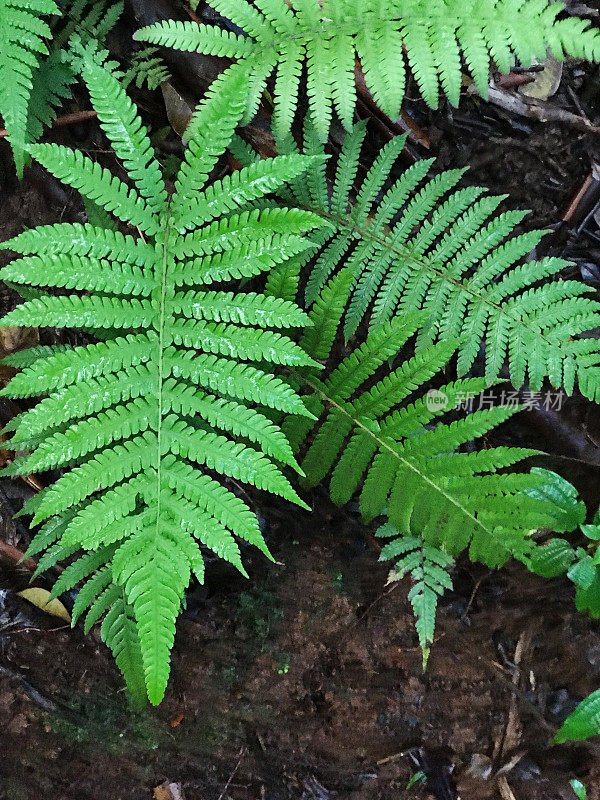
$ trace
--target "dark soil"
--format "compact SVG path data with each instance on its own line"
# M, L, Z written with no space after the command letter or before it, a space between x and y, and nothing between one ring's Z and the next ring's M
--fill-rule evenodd
M406 750L424 747L429 761L453 762L459 795L466 800L500 797L496 783L482 779L490 758L496 753L495 769L518 762L506 777L517 800L569 798L568 779L579 775L589 786L593 800L599 797L600 769L593 749L586 745L549 747L549 737L577 700L596 687L600 671L600 636L596 627L575 612L568 584L535 579L519 567L492 574L472 567L458 569L455 593L445 599L427 672L423 675L405 583L385 588L387 567L378 564L354 520L317 499L315 512L282 519L269 530L280 566L259 567L252 585L221 574L217 588L192 592L179 626L167 699L157 711L128 709L112 659L94 635L86 637L39 613L33 620L25 603L12 595L5 610L30 618L2 634L2 660L14 673L0 681L0 701L3 724L1 763L6 798L133 799L152 797L152 788L167 780L183 785L188 800L219 798L233 772L226 794L233 798L393 798L416 796L403 790L415 768ZM44 696L33 701L15 679L17 673ZM525 642L516 683L512 664L518 639ZM51 700L58 708L50 714L38 705Z
M255 558L249 583L214 565L207 588L193 588L179 624L168 693L160 709L139 711L128 706L116 667L95 633L87 636L38 611L13 594L27 576L0 563L0 799L5 800L134 800L153 797L154 788L166 781L181 785L187 800L351 799L428 797L469 800L574 800L568 781L576 776L586 784L590 800L600 799L600 766L597 744L551 746L551 737L578 700L598 687L600 678L600 625L575 612L570 583L538 579L516 565L495 573L461 561L454 575L455 590L440 607L436 642L424 675L405 583L385 587L387 571L358 521L348 510L334 510L320 493L313 496L311 514L257 500L278 565L268 566ZM571 128L513 118L482 101L466 97L459 112L428 112L418 103L407 106L432 141L430 153L439 156L438 169L471 165L467 180L510 195L504 206L533 209L526 225L558 227L549 252L576 252L580 274L594 286L597 228L559 225L563 213L600 154L600 138ZM506 434L511 440L543 443L557 457L550 466L576 481L594 510L598 503L598 411L574 398L559 417L568 430L567 444L550 429L530 419ZM16 186L7 167L3 183L0 240L39 223L82 219L77 198L34 169ZM0 482L1 538L24 549L28 536L21 522L9 521L29 490L23 484ZM599 84L596 68L567 66L560 92L572 89L592 121L600 118L593 90ZM404 788L419 767L428 774L429 788ZM569 448L569 434L585 441L585 457ZM96 135L91 127L77 134L87 140Z

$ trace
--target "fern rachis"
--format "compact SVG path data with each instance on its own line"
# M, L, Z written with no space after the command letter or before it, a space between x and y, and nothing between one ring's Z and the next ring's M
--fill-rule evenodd
M26 231L3 245L25 256L8 264L1 277L26 285L86 289L86 294L41 295L16 308L3 319L3 324L74 326L101 332L103 341L87 346L39 349L11 356L10 364L24 369L2 393L12 397L48 396L10 424L15 448L32 450L4 471L8 474L60 468L68 471L26 506L42 526L29 553L46 551L40 562L41 570L83 548L84 552L57 582L56 593L85 580L76 612L87 610L88 625L106 614L101 631L134 692L145 684L151 702L159 702L165 690L176 616L191 573L203 580L203 547L213 551L245 573L235 535L269 554L255 518L243 501L212 476L224 476L257 486L304 505L282 472L280 463L298 468L284 435L255 405L308 415L299 397L271 371L271 366L316 364L282 330L306 323L306 315L290 302L258 294L200 290L204 281L227 280L243 263L245 275L256 275L310 245L302 236L321 222L311 213L292 209L244 210L244 205L298 174L309 163L304 157L278 158L259 167L264 179L256 180L256 167L205 188L207 177L225 147L243 111L247 79L241 71L231 72L218 82L194 116L188 129L188 147L170 199L141 121L116 78L89 48L81 51L83 75L99 120L132 181L129 186L80 154L57 145L32 145L29 152L45 167L93 201L144 232L140 239L92 224L58 224Z

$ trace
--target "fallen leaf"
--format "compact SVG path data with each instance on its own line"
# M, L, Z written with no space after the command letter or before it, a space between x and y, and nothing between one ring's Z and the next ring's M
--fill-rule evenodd
M533 99L544 100L554 95L558 89L562 76L563 64L556 59L552 54L548 53L547 58L542 62L544 69L536 73L533 81L527 84L520 86L518 90L520 94Z
M0 351L4 355L14 352L16 350L39 344L39 332L38 328L15 326L7 326L0 329Z
M64 620L70 623L71 617L64 605L57 599L49 601L50 593L48 590L38 587L30 587L16 594L34 605L44 612Z
M172 128L180 137L184 138L185 131L193 113L193 109L183 96L177 91L169 81L166 81L161 84L161 89L163 96L167 117Z
M154 795L154 800L185 800L181 784L172 783L168 781L166 781L159 786L155 787L153 791Z

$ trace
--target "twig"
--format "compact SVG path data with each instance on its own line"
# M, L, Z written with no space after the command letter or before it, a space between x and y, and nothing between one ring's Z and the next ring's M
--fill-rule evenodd
M526 102L515 94L492 87L488 88L488 101L512 113L541 122L554 122L567 125L584 132L600 135L600 127L594 125L587 119L552 104L530 103Z
M202 22L201 18L195 13L189 5L186 7L186 11L191 20L199 24L203 23Z
M58 706L53 701L46 697L40 692L19 673L6 666L0 665L0 675L5 677L12 681L15 685L19 686L32 701L39 706L46 712L58 712Z
M407 755L407 751L400 751L402 752L395 753L389 756L383 758L377 761L375 765L379 766L394 762L401 759Z
M219 796L218 800L222 800L228 789L237 771L246 752L246 747L242 747L239 753L239 757L237 763L229 777L220 795Z
M462 622L467 617L471 609L477 593L483 580L491 575L491 569L485 574L483 575L477 580L473 589L467 605L463 613L461 614L460 619Z
M554 735L556 728L548 722L538 708L537 708L520 688L513 684L512 680L508 680L501 672L499 668L490 663L483 656L478 656L478 661L485 667L508 689L515 694L527 709L537 720L540 725L547 731Z
M97 112L94 110L84 110L62 116L55 119L52 124L52 127L59 127L82 122L97 116ZM5 138L9 135L5 127L0 130L0 138Z
M0 555L5 557L12 562L17 563L22 562L22 566L34 572L37 567L37 564L33 558L28 558L24 561L20 562L24 555L22 551L16 547L7 543L0 539Z

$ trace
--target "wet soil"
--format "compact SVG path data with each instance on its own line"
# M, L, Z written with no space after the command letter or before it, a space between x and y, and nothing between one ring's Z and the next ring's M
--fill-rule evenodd
M454 593L444 599L428 670L423 675L405 583L384 587L388 567L378 564L355 519L317 497L314 513L281 519L268 530L279 565L256 564L252 585L223 572L208 588L193 590L178 628L172 677L165 702L157 711L129 709L110 656L94 635L86 637L39 613L34 619L20 598L8 598L5 611L24 614L27 621L1 634L2 664L10 665L11 675L0 678L1 764L6 800L42 798L142 800L166 780L182 785L187 800L210 798L399 798L429 795L404 788L416 768L409 754L443 764L454 764L452 781L463 800L499 798L497 782L486 778L491 768L504 773L516 800L569 799L568 779L578 776L588 784L592 800L600 798L600 768L593 745L548 745L553 732L577 700L596 687L600 674L600 628L576 613L568 583L536 579L517 566L496 574L466 564L457 568ZM28 697L17 675L41 694ZM47 700L56 706L50 712L39 706ZM518 666L513 665L518 642L521 650Z

